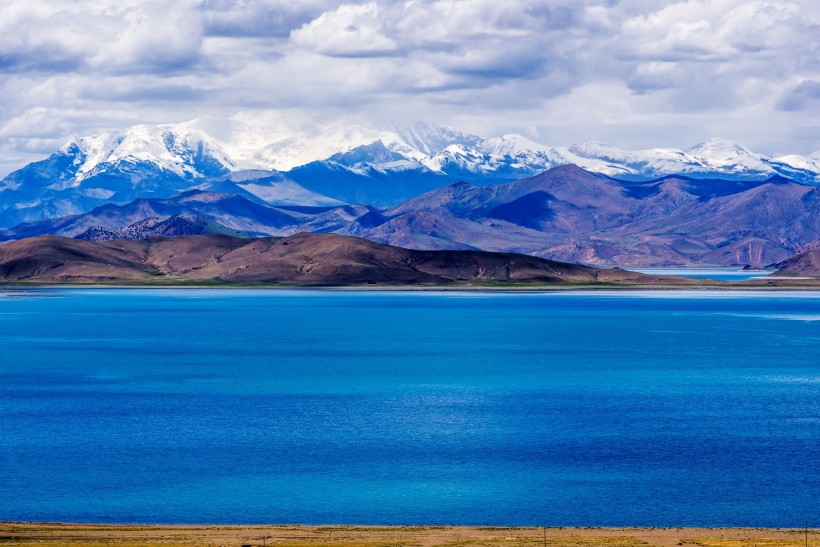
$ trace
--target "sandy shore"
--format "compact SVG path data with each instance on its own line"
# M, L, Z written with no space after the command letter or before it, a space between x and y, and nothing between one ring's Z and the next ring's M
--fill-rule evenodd
M374 527L340 526L160 526L51 524L40 523L0 523L0 546L46 547L62 545L132 547L154 545L189 547L221 546L230 547L250 546L307 547L384 547L397 546L418 547L447 546L451 547L584 546L626 547L643 545L654 546L747 547L820 546L820 530L747 528L554 528L527 527L515 528L481 527Z

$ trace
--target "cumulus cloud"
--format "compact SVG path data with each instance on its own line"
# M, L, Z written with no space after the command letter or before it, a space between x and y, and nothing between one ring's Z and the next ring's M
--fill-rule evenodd
M763 151L809 152L820 147L811 136L820 122L818 103L820 70L820 5L810 0L466 0L180 0L170 4L156 0L5 0L0 32L0 165L18 162L68 136L120 128L132 123L178 121L206 114L231 115L240 110L301 109L319 118L345 114L384 123L413 120L444 123L485 134L516 131L552 144L567 144L572 140L608 140L619 146L686 146L714 135L738 139Z
M63 136L68 129L68 123L64 120L52 117L47 109L40 107L30 109L15 117L7 120L0 131L0 138L12 138L28 140L33 139L40 139L59 138Z
M31 2L24 0L9 0L0 19L0 56L7 68L17 71L74 72L79 73L110 72L150 73L172 69L182 69L197 62L202 40L202 31L198 19L190 17L191 5L183 1L169 7L167 3L156 1L137 1L81 3L62 0L43 2Z
M234 38L258 38L287 37L292 30L314 19L333 6L329 0L300 0L296 2L289 0L204 0L198 8L206 35Z
M334 11L324 13L312 21L293 31L290 36L293 43L320 53L338 56L365 56L390 54L396 50L398 44L381 30L382 22L379 16L379 6L374 2L359 5L343 4Z

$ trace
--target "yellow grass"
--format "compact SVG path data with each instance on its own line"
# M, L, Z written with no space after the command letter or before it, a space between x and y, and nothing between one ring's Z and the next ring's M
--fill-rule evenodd
M803 530L749 529L614 528L463 527L423 526L391 527L329 526L121 526L29 523L0 523L0 546L43 547L71 546L96 547L217 547L267 546L284 547L602 547L631 547L636 546L679 547L799 547L806 545ZM820 547L820 535L812 529L807 540L810 547Z
M806 544L805 537L800 533L794 533L792 538L774 538L758 537L736 538L683 538L681 543L695 545L701 547L804 547ZM814 538L809 538L808 547L820 547L820 539Z

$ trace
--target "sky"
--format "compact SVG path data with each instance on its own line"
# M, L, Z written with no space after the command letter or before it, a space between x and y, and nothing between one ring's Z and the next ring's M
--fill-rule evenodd
M552 147L593 140L629 149L660 147L686 148L712 137L729 138L761 153L813 153L820 148L820 2L761 0L430 0L339 2L316 0L4 0L0 22L0 170L8 171L57 150L70 137L120 130L133 124L179 122L205 115L228 116L244 111L293 109L319 121L343 117L381 126L419 121L437 123L486 137L516 132Z

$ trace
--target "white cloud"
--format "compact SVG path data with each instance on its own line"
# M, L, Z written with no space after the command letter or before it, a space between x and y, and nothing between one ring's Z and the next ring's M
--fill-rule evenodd
M211 113L225 117L241 110L302 109L320 118L345 113L375 122L418 120L450 124L481 133L516 130L560 146L574 140L609 140L622 147L652 144L684 147L711 136L756 140L762 151L810 152L818 149L820 58L820 4L809 0L508 0L381 0L340 2L331 0L179 0L170 4L156 0L4 0L0 30L0 164L22 163L41 145L43 155L62 137L120 128L131 123L180 121Z
M287 37L292 30L312 20L327 10L332 8L332 2L328 0L204 0L198 5L206 35L239 38L254 37L258 38Z
M6 0L0 22L0 58L4 59L6 68L13 72L76 72L80 74L99 71L104 73L113 72L149 73L184 69L197 61L202 41L202 30L197 17L190 17L194 4L185 0L169 5L165 2L129 0L118 2L74 2L63 0L44 2L21 0Z
M388 54L396 50L397 45L395 41L384 34L381 27L382 21L379 15L379 6L375 2L359 5L343 4L334 11L324 13L312 21L293 31L290 36L293 44L321 53L340 56L360 56Z
M0 128L0 138L36 139L49 138L59 138L65 135L70 129L69 124L63 119L51 115L48 109L41 107L35 107L5 122Z
M114 14L109 12L98 18L97 39L105 37L107 47L93 49L88 61L92 68L103 72L150 73L186 70L198 62L202 43L202 28L197 18L191 16L190 6L186 6L184 2L177 3L157 2L138 7L124 7Z

